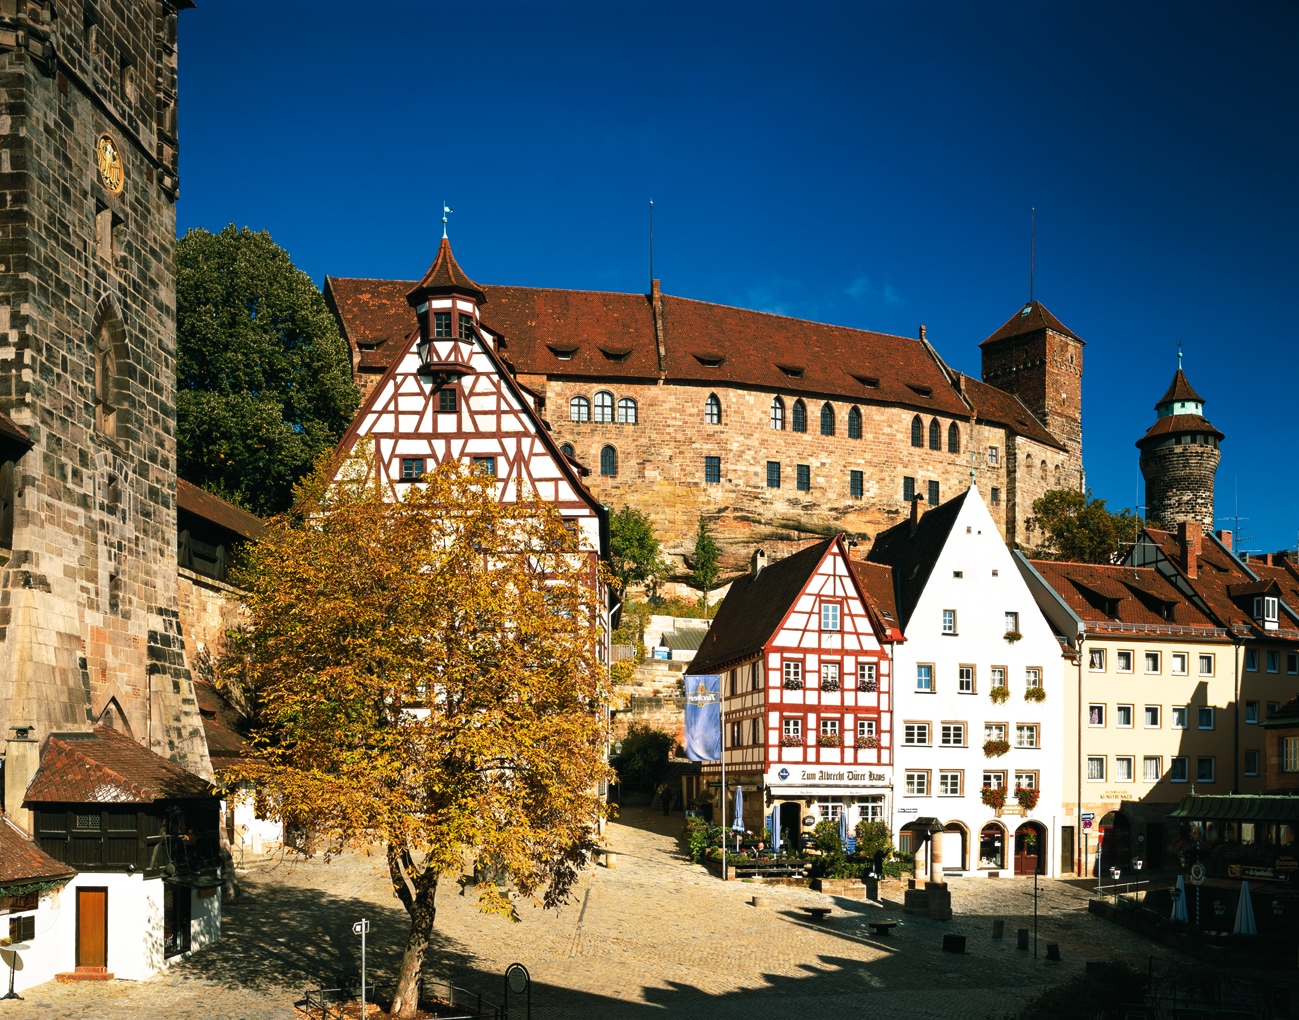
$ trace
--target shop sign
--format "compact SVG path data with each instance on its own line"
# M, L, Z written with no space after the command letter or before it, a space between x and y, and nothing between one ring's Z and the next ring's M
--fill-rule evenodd
M918 814L918 807L911 807L909 808L896 808L896 814Z
M1279 873L1276 869L1255 867L1232 864L1228 866L1228 877L1262 881L1285 882L1290 881L1291 875Z
M1285 870L1290 872L1299 868L1299 860L1293 857L1287 856L1278 856L1274 862L1273 868L1279 871Z
M885 771L846 769L807 768L796 766L770 770L766 777L768 785L776 785L780 783L788 783L800 786L811 784L824 784L828 786L886 786L889 781L889 774Z

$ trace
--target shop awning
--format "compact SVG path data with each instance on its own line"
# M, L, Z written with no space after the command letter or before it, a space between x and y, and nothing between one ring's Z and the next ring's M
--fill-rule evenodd
M1183 798L1179 806L1168 817L1192 820L1222 820L1256 822L1299 822L1299 797L1287 795L1189 795Z

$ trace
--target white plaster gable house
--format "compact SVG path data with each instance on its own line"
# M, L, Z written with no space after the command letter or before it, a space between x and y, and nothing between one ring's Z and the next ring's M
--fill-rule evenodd
M1061 646L1035 602L975 485L967 493L922 514L923 500L915 501L911 518L878 536L867 559L892 566L904 641L896 646L893 685L895 750L894 824L901 845L926 854L925 868L937 878L940 872L971 875L1059 874L1063 721L1063 663Z

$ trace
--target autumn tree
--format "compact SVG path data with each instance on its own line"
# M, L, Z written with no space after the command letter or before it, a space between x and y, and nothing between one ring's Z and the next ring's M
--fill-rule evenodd
M662 559L660 542L654 535L652 523L646 513L625 505L610 515L610 551L611 565L620 597L625 596L628 587L633 584L643 585L652 593L667 571Z
M487 881L476 886L480 910L517 920L516 901L529 898L550 908L564 901L595 848L595 822L603 808L597 785L611 775L606 763L608 675L596 652L603 623L594 557L581 551L554 508L519 491L515 500L500 500L497 480L454 464L441 467L395 502L367 480L369 460L363 456L348 461L333 483L323 464L299 487L294 512L275 518L240 572L249 626L236 639L230 676L247 686L258 722L259 758L239 774L255 783L286 825L308 832L307 853L383 845L393 889L412 920L391 1012L395 1016L414 1015L419 978L435 923L435 894L441 880L479 870L510 876L507 889Z
M693 556L691 579L693 586L701 591L700 604L706 607L708 596L720 573L718 549L705 518L702 514L698 521L696 539Z
M1026 525L1030 538L1041 538L1032 554L1038 557L1088 563L1107 564L1120 562L1134 541L1139 530L1148 523L1128 507L1116 513L1108 511L1105 500L1094 497L1090 491L1084 493L1077 490L1057 489L1047 492L1032 503L1032 516L1027 519Z

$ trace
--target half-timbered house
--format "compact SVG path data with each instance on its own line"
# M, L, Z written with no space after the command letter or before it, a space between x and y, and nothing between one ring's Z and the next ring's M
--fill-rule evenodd
M779 826L786 838L795 839L818 822L847 814L850 827L862 820L887 820L892 773L891 645L900 639L889 568L851 560L842 537L823 541L769 566L761 549L753 554L750 572L733 582L686 676L687 689L691 676L720 674L726 786L718 798L730 812L736 785L742 789L744 820L748 828L761 829L762 817L778 806ZM718 781L721 762L703 764L704 779Z

